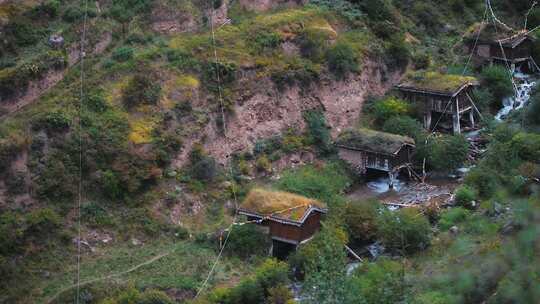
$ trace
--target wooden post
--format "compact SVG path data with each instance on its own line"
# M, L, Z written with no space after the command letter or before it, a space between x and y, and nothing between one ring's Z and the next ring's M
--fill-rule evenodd
M424 125L425 129L430 130L431 130L432 116L432 110L430 109L429 108L425 114L424 119Z
M474 112L472 109L469 112L469 117L471 125L471 126L474 130L475 126L475 123Z
M455 98L455 103L453 117L453 130L454 134L461 134L460 122L459 105L459 99L457 98Z

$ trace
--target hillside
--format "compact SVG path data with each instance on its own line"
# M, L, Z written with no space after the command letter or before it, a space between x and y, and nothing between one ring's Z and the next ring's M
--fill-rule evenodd
M316 303L512 303L513 295L538 278L538 255L528 252L516 259L506 246L534 246L538 241L524 238L537 227L539 166L537 125L538 95L533 89L530 105L512 114L504 124L490 119L513 90L504 68L486 67L469 57L470 33L487 13L483 1L297 0L118 0L81 1L63 0L26 1L0 0L0 276L0 303L71 303L76 296L84 303L290 303L289 281L298 279L320 291L307 300ZM376 212L371 200L359 202L345 194L365 182L340 160L332 142L347 129L370 128L415 138L418 152L412 166L419 172L428 168L431 177L452 172L465 165L475 167L464 180L450 182L457 208L422 210L419 225L406 210L396 215L430 236L408 250L393 247L396 240L382 232L397 229L386 209ZM235 208L254 187L288 191L324 202L330 209L321 233L286 262L266 259L269 239L253 225L232 225L245 220L235 216ZM483 119L481 154L463 136L431 135L421 130L421 107L402 100L392 88L406 79L422 75L457 74L478 77L483 88L473 92ZM387 258L369 261L347 280L337 270L336 281L312 269L344 268L344 243L358 249L376 241L385 243ZM491 1L498 16L513 27L519 28L528 11L528 29L540 24L540 10L527 1ZM337 284L334 302L330 301L319 283L327 279ZM387 280L391 282L384 301L375 292ZM461 276L448 270L454 267L463 268L480 263ZM231 241L222 254L219 246L230 231ZM530 274L518 268L532 261L536 268ZM462 290L444 289L457 281L465 282ZM315 265L313 257L335 256ZM485 280L483 267L497 273ZM498 169L496 163L507 155L508 163ZM525 303L534 298L538 288L532 288ZM456 226L463 230L458 237L449 229ZM440 271L435 284L427 278ZM357 291L364 298L347 298ZM481 208L466 205L477 200ZM535 40L533 58L540 48ZM390 273L387 278L380 277L379 271ZM397 275L401 266L408 274ZM355 221L367 223L360 228ZM446 87L449 83L430 84Z

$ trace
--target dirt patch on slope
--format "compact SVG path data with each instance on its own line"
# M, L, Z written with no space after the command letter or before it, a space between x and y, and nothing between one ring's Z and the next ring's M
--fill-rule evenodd
M322 79L319 84L304 92L297 86L280 93L269 79L242 79L238 87L242 89L243 95L238 98L232 114L228 114L226 123L227 131L227 138L223 136L223 132L219 130L213 118L204 131L196 135L203 142L205 150L221 164L226 164L231 154L251 150L257 140L267 138L281 134L288 128L299 130L305 129L303 111L317 109L323 110L333 136L348 128L355 126L361 118L361 110L367 95L382 95L395 84L399 81L401 73L397 72L388 72L379 62L366 62L361 74L353 76L345 81L338 81L329 77ZM184 147L184 152L174 161L174 166L179 167L183 166L187 160L186 154L192 149L189 144L199 141L192 138Z
M152 15L151 26L154 31L164 34L174 34L188 32L193 32L198 29L198 25L196 20L194 16L189 12L184 11L170 10L170 8L158 6L152 11Z
M310 1L307 0L240 0L239 2L242 8L249 10L260 12L269 10L274 9L280 6L291 7L302 5Z

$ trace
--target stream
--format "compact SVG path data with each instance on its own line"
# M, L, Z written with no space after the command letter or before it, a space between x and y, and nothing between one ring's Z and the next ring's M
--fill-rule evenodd
M508 97L503 100L503 108L496 114L495 119L499 121L502 121L507 118L510 113L514 110L520 109L525 106L528 102L530 98L532 91L536 84L538 79L532 75L522 73L518 68L514 73L514 80L516 87L516 96L512 96Z

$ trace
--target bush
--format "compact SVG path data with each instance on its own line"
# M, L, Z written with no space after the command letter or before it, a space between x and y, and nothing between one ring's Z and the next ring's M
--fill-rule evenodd
M540 163L540 134L526 133L517 133L512 139L511 144L511 148L514 153L517 153L521 160L538 163Z
M459 206L467 208L472 208L474 207L470 204L476 199L476 194L475 190L465 185L460 187L456 190L455 197L456 204Z
M84 13L79 6L69 6L64 12L62 16L62 19L68 23L72 23L77 21L81 21L83 18Z
M337 77L341 79L345 77L352 72L357 72L359 68L357 57L357 55L353 48L349 44L343 43L338 43L326 52L326 57L330 71Z
M414 55L413 60L413 62L415 69L419 70L423 70L428 69L431 64L431 56L427 53L421 52L423 53L418 53Z
M430 239L431 227L428 220L417 210L413 208L406 208L393 212L385 209L377 218L378 235L381 240L387 249L402 254L408 254L425 249L429 245Z
M373 107L373 114L376 120L380 124L382 124L388 120L393 117L405 115L411 112L411 108L410 104L406 101L393 96L391 96L386 98L375 103Z
M281 37L280 37L279 33L273 31L267 30L258 30L255 34L253 41L257 47L258 50L261 51L273 50L278 47L281 41Z
M408 116L395 116L387 120L386 120L382 128L383 131L386 132L401 135L408 136L418 141L425 133L422 124L418 121Z
M27 223L27 228L25 234L27 234L37 238L43 237L47 234L54 233L61 225L62 219L55 211L50 208L44 208L33 211L28 215L26 219Z
M360 243L364 243L373 240L377 234L377 225L376 220L378 212L378 202L374 200L367 200L369 201L357 202L352 202L348 203L344 211L343 218L349 236L351 240Z
M494 96L490 90L486 88L476 88L472 93L472 98L475 102L476 105L480 111L484 112L497 107L496 100Z
M280 179L277 183L277 187L281 190L295 193L312 198L318 199L329 204L336 202L338 199L338 194L342 192L352 182L344 166L340 163L327 163L324 167L319 168L309 165L295 170L291 169L285 171Z
M467 159L469 148L469 144L465 137L461 135L446 135L433 139L429 143L427 160L430 166L436 170L448 172L452 171L462 166Z
M143 104L156 104L159 100L161 92L161 86L154 80L148 75L144 73L138 73L130 79L127 85L124 89L122 93L123 102L126 107L131 108Z
M386 49L386 61L390 68L396 68L398 69L406 67L409 62L411 55L410 48L408 44L402 35L393 35L387 44Z
M540 126L540 90L536 89L535 90L535 91L533 95L532 95L530 99L529 104L525 109L525 116L527 124L527 125L531 125Z
M299 37L300 51L303 57L307 58L315 62L319 62L323 57L326 51L329 37L327 31L316 28L314 29L306 29Z
M471 212L464 208L459 207L457 208L452 208L444 211L441 215L438 225L442 231L447 231L453 226L455 226L467 220L471 214Z
M269 247L269 243L267 238L265 234L254 224L247 224L245 225L232 227L231 237L229 239L228 245L228 249L231 253L239 256L244 259L246 259L254 255L264 254Z
M304 118L306 121L310 136L311 141L319 150L323 154L327 154L332 151L330 132L329 127L326 122L323 112L319 111L309 111L304 113Z
M256 167L259 171L268 173L272 171L272 164L266 155L262 154L256 161Z
M506 68L498 65L492 65L484 68L481 73L481 78L483 85L487 87L493 95L493 96L499 103L497 106L498 108L502 106L502 100L506 97L511 96L514 92L513 86L509 72Z
M401 263L382 258L375 263L364 263L359 269L355 271L350 283L350 303L356 303L359 297L365 301L359 303L375 304L380 303L401 303L403 298L404 282L402 278L402 267Z
M133 58L134 53L134 49L130 47L123 46L118 48L113 51L112 56L113 59L119 62L124 62L129 60Z
M297 85L304 89L308 87L313 83L319 80L320 68L308 60L293 60L284 68L272 72L271 77L272 80L276 85L279 90L282 91L289 87Z
M36 129L43 129L49 132L62 132L67 130L70 126L71 122L69 118L65 113L61 112L50 112L36 122L33 127Z
M480 167L477 167L471 170L465 179L465 183L478 191L478 195L483 198L488 198L492 196L495 192L498 186L497 174L488 168L484 166Z

